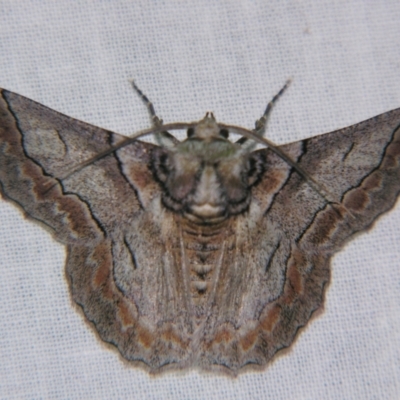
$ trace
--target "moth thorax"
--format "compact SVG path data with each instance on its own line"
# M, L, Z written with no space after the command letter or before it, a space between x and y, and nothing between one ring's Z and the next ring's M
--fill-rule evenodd
M154 154L153 161L153 169L157 180L161 185L163 192L162 200L165 207L184 216L189 220L202 224L216 224L232 216L247 211L250 197L250 181L254 181L254 177L249 177L250 165L248 155L236 144L220 136L208 140L197 137L190 138L180 143L172 150L159 148Z
M214 167L207 165L202 171L194 194L192 204L190 207L191 213L205 220L217 218L223 215L225 211L225 207L221 185Z

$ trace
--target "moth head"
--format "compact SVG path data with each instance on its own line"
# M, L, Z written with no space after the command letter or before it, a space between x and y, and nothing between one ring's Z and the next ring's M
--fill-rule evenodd
M153 170L156 178L163 190L162 200L165 207L199 223L217 223L232 215L236 215L246 211L250 202L251 187L259 177L262 167L248 151L244 151L242 146L228 140L228 133L226 129L221 129L212 113L207 113L205 117L188 130L188 138L172 148L157 147L153 155Z
M228 129L221 129L217 123L213 113L211 112L207 112L204 118L198 122L196 126L188 128L187 135L188 139L197 139L207 141L217 140L221 138L227 139L229 135Z

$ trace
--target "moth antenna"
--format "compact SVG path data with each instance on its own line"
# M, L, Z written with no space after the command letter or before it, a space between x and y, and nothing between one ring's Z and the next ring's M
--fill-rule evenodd
M129 145L130 144L135 142L140 137L152 134L155 135L169 129L174 130L178 130L192 128L196 126L197 122L191 123L179 122L169 124L154 126L150 128L142 130L136 133L132 137L127 137L123 140L117 144L99 153L67 171L64 175L57 177L60 181L62 181L79 172L88 166L96 162L120 149ZM58 184L53 184L46 192L53 188ZM176 141L177 139L171 135Z
M276 145L269 140L261 136L255 131L232 125L218 124L220 128L225 129L233 133L235 133L268 147L283 160L296 170L303 179L323 198L330 203L341 204L336 201L331 193L315 180L296 162ZM69 170L62 176L56 177L61 181L66 179L82 170L86 167L124 147L134 142L139 138L151 134L156 134L168 130L176 130L194 128L197 124L197 122L191 123L178 122L170 124L161 125L139 131L134 135L109 148L93 157L83 162L79 165ZM46 192L52 189L52 188L58 184L53 184ZM346 207L346 211L353 216L350 211Z
M153 125L157 126L162 124L162 119L159 118L156 114L153 104L149 99L140 89L135 83L133 79L130 83L135 91L139 96L146 106L148 110L150 117L152 121Z
M295 161L275 144L268 139L262 136L256 130L250 130L240 127L232 125L219 124L219 128L225 129L233 133L236 133L248 139L261 144L267 147L295 170L319 195L329 203L337 204L344 208L351 216L355 217L348 209L339 202L335 200L335 196L317 181Z
M269 102L261 118L256 121L254 130L258 135L263 136L266 130L267 123L272 110L274 106L278 100L283 94L292 82L291 78L286 81L286 82L280 90ZM250 151L257 145L254 141L251 141L250 144L247 144L246 149ZM250 139L243 137L236 142L242 145Z
M163 124L163 120L157 116L153 103L149 99L141 90L135 83L133 79L130 83L135 91L139 96L146 106L152 122L153 127L161 126ZM173 147L180 141L177 139L167 131L162 131L164 132L159 132L154 135L158 144L162 147Z
M356 218L344 205L334 200L334 196L325 188L315 180L288 155L272 142L264 137L264 135L269 117L274 106L278 100L283 94L292 82L292 78L289 78L280 90L272 99L268 104L261 118L256 121L255 125L255 129L251 131L252 135L257 135L257 137L250 137L250 135L243 135L244 131L240 132L237 128L235 132L244 136L235 143L242 145L248 141L252 142L245 147L246 151L251 151L256 146L257 142L267 146L269 148L283 160L295 169L304 180L323 198L328 202L339 205L342 208L346 210L351 217ZM227 126L226 129L234 131L236 127Z
M277 93L267 105L267 106L262 116L259 120L256 121L255 126L255 131L262 136L266 128L269 116L275 104L278 100L283 94L292 82L291 78L286 81L286 82L279 92Z

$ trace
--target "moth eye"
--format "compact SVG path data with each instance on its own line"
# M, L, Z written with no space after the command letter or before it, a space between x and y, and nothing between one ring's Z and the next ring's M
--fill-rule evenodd
M158 179L162 182L166 182L171 172L171 168L170 161L168 155L168 153L161 150L162 151L156 151L154 155L153 161L153 165L154 171Z
M167 154L163 154L160 158L160 168L161 168L163 172L167 173L171 171L170 170L168 163L168 158Z
M251 186L255 184L259 180L261 176L264 172L265 171L264 160L259 158L260 157L250 157L248 164L247 174L248 184Z
M226 129L221 129L219 133L219 134L225 138L228 138L229 136L229 131Z
M192 128L188 128L187 133L187 137L189 138L193 136L194 134L194 128L190 127Z

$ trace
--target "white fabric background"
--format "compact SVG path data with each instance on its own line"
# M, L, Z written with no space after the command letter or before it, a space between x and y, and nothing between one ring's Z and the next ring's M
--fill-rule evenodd
M147 111L128 85L132 77L152 100L165 122L200 119L206 111L213 110L220 121L252 128L267 102L289 77L295 78L292 85L273 112L267 136L279 144L344 127L400 106L400 2L396 0L314 1L310 0L172 1L102 1L0 0L0 85L73 117L124 134L132 133L149 125ZM53 240L41 227L26 220L13 205L0 200L0 399L40 398L103 399L118 398L141 399L400 399L400 205L380 219L369 233L360 236L333 259L333 280L327 292L325 311L304 330L290 351L277 359L263 372L244 374L235 379L192 371L153 377L124 363L117 353L102 344L71 301L64 273L64 248Z

